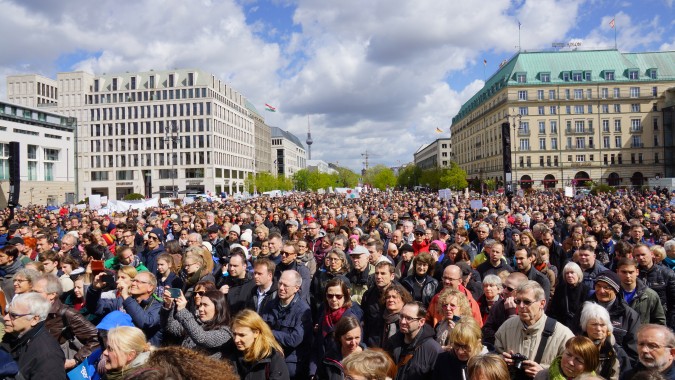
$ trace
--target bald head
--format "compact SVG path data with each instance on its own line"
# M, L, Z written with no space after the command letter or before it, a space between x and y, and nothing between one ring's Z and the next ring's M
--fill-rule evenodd
M461 268L455 265L448 265L444 270L442 279L444 288L451 288L457 290L462 281L462 273Z

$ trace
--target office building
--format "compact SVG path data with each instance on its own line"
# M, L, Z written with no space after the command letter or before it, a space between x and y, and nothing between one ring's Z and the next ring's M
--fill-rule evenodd
M273 163L276 167L276 174L290 178L298 171L307 167L307 155L304 146L298 137L289 132L276 127L271 127L272 147L272 157Z
M0 208L6 208L9 188L9 143L15 141L19 143L19 155L20 181L19 204L25 206L32 204L57 206L65 202L75 202L75 181L77 177L75 169L75 119L69 118L40 109L0 101Z
M140 193L149 197L158 194L165 196L182 192L223 192L231 194L243 191L245 178L255 170L254 153L255 122L245 97L213 75L199 70L182 69L174 70L94 75L84 72L57 73L57 102L48 109L78 120L78 152L79 196L83 198L91 194L100 194L116 200L130 193ZM8 77L8 95L10 100L28 101L37 94L31 87L36 81L22 82L24 76Z
M663 110L667 93L675 86L675 52L622 53L616 50L594 51L522 52L502 64L499 70L488 79L484 87L463 105L453 120L451 128L456 159L472 180L479 177L503 180L501 124L510 122L511 152L514 178L521 188L560 188L564 186L588 184L588 180L615 186L643 186L651 178L665 175Z
M414 154L414 164L418 167L424 170L438 168L449 167L452 160L452 146L450 138L440 138L431 143L421 146Z

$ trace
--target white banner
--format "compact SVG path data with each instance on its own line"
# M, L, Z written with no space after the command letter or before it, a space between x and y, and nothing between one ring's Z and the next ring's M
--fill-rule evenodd
M89 196L89 208L92 210L97 210L101 209L101 196L96 194L93 194Z

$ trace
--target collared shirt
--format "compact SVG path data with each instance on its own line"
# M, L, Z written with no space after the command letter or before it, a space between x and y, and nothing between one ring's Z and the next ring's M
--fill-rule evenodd
M261 292L259 288L256 289L257 293L257 302L256 309L259 313L261 304L264 298L272 287L272 284L270 284L270 285L268 288Z

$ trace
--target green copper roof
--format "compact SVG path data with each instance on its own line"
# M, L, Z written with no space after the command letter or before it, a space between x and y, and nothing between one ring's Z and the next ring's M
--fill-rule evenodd
M253 104L247 99L245 99L245 107L250 111L254 113L262 118L262 116L261 114Z
M636 53L622 53L616 50L603 50L599 51L568 51L546 52L520 52L515 55L488 79L484 87L465 103L453 120L453 124L461 120L477 107L485 102L506 86L551 85L567 84L572 85L588 83L610 83L675 80L675 51ZM638 79L631 79L628 74L636 69L638 73ZM583 79L579 81L573 80L573 74L581 74ZM525 74L525 82L518 82L518 74ZM650 74L652 69L656 69L656 79L651 79ZM544 82L541 74L549 74L549 81ZM613 79L607 76L607 72L613 72ZM590 80L586 80L586 72L590 72Z

